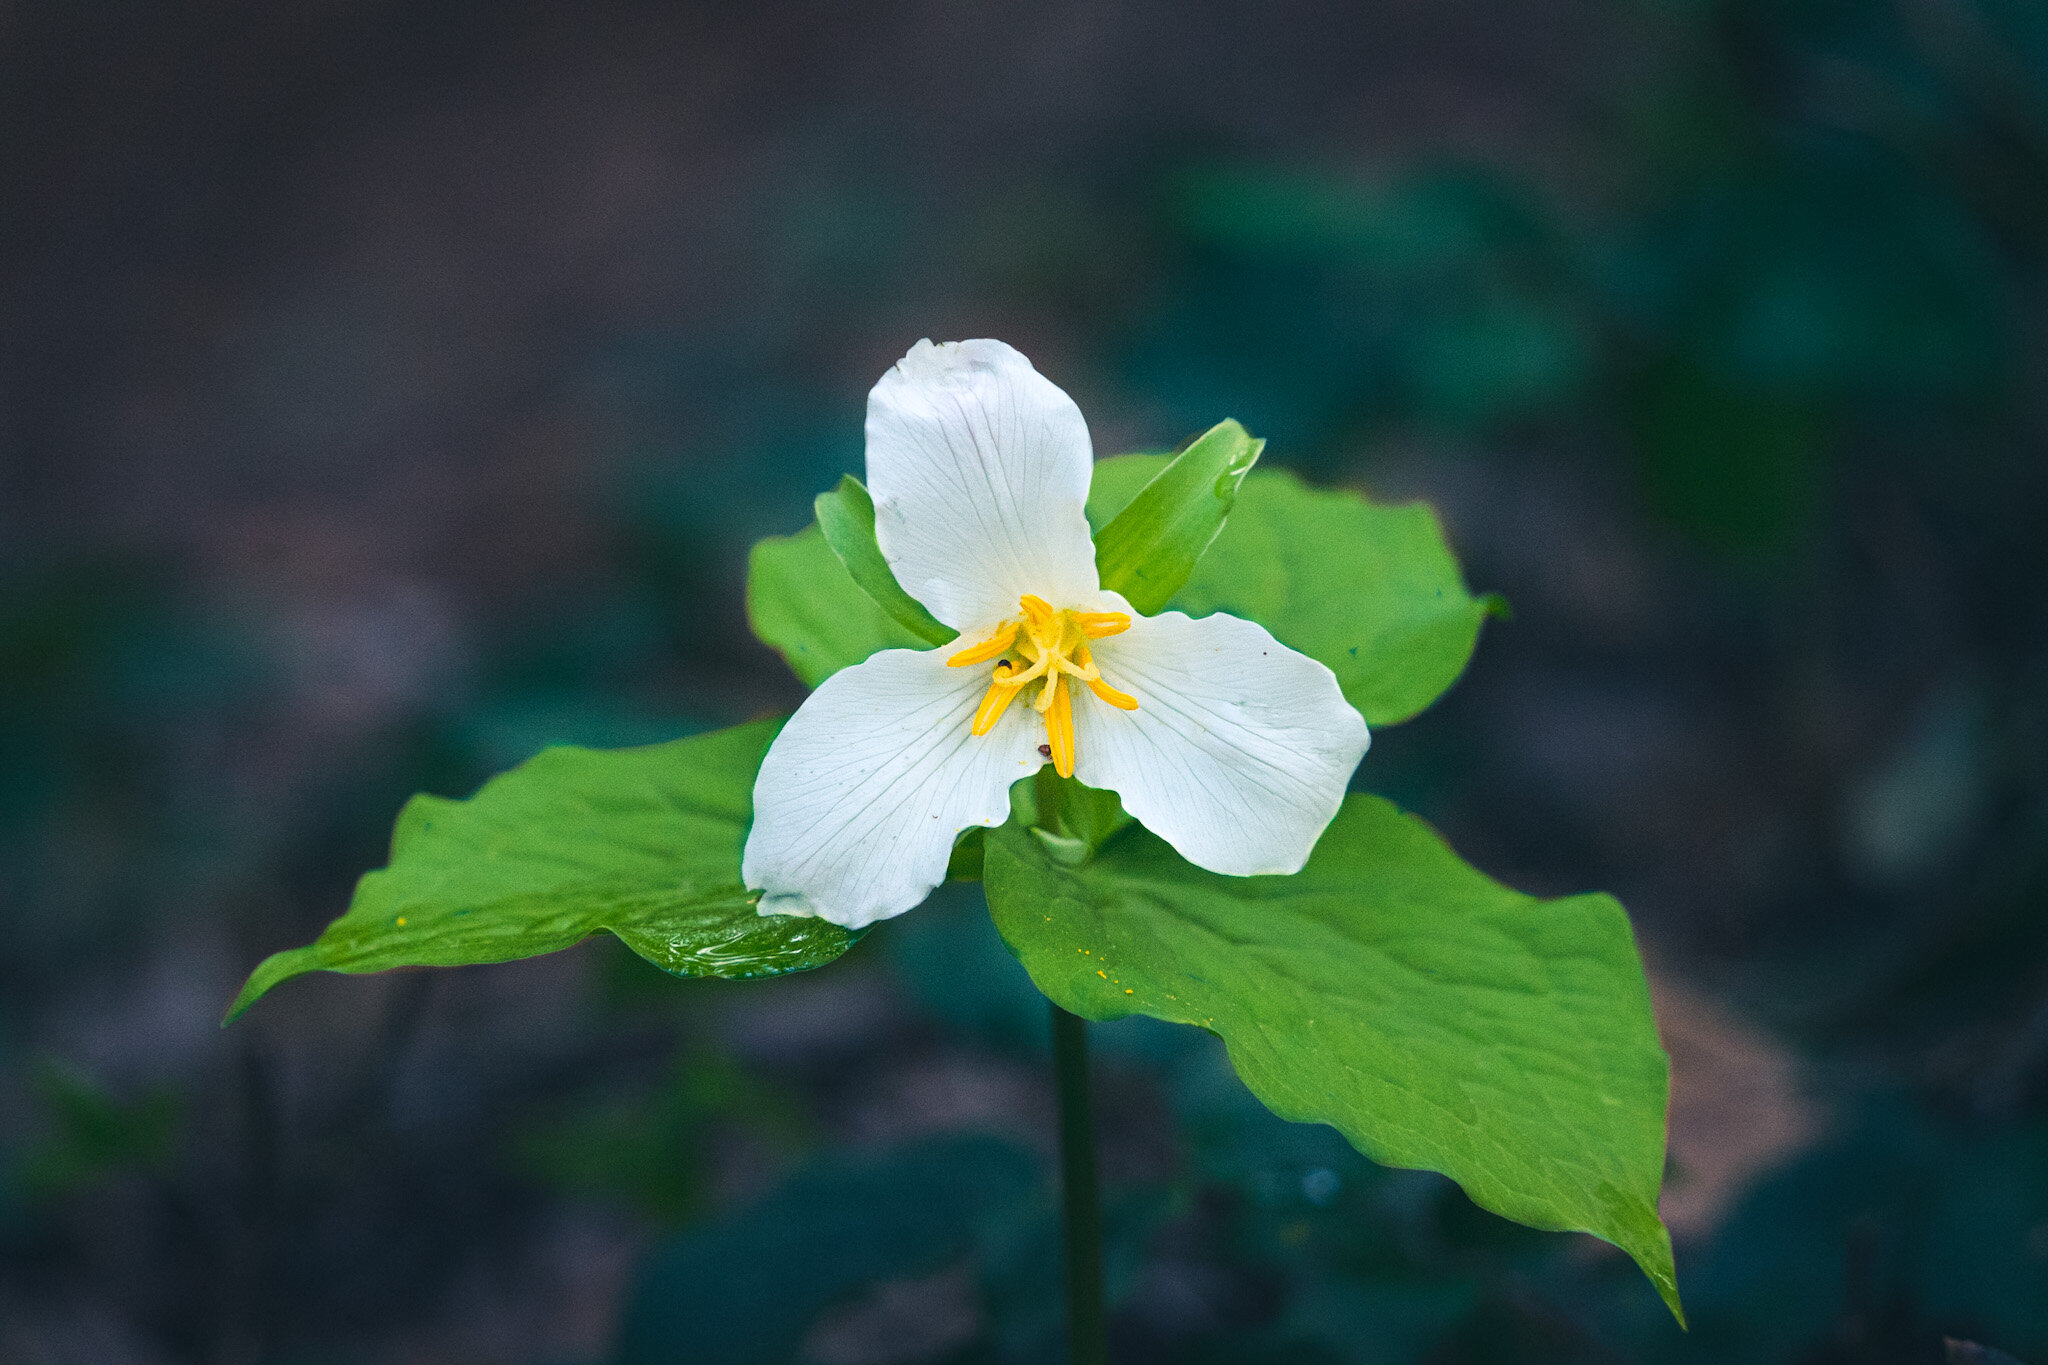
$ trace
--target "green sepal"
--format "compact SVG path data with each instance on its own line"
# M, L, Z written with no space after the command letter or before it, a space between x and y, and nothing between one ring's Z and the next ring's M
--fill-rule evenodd
M946 877L947 881L978 881L982 879L984 859L986 826L970 826L957 837L949 859Z
M795 535L768 537L754 544L749 556L745 607L755 636L777 651L806 685L814 688L834 673L887 648L928 649L931 643L899 623L858 584L815 523Z
M1656 1212L1664 1159L1668 1073L1630 925L1618 902L1597 894L1542 901L1499 885L1464 863L1427 826L1376 797L1352 796L1323 835L1305 869L1295 876L1223 877L1196 869L1150 833L1133 828L1082 861L1017 820L986 836L985 887L996 926L1041 990L1062 1008L1097 1021L1139 1014L1204 1028L1223 1038L1239 1076L1267 1107L1286 1120L1329 1123L1375 1162L1445 1173L1483 1207L1536 1228L1586 1231L1620 1246L1642 1267L1675 1315L1681 1314L1669 1238Z
M818 527L852 579L894 622L934 647L956 639L958 632L944 625L901 587L880 550L875 529L875 512L871 496L861 481L850 474L843 476L837 488L817 496L814 505Z
M740 855L749 822L754 776L780 721L764 721L657 745L618 751L555 747L487 783L468 801L416 795L398 816L389 866L362 877L348 911L308 946L273 954L257 967L227 1013L228 1023L285 980L318 969L360 974L402 967L502 962L559 951L603 930L612 933L647 960L676 975L743 978L775 975L822 966L843 954L859 936L821 919L761 915L740 877Z
M1182 586L1225 524L1243 481L1264 450L1265 440L1251 437L1236 420L1225 419L1177 454L1095 535L1096 560L1102 588L1120 593L1140 614L1159 613Z
M1470 594L1434 511L1426 504L1381 505L1351 491L1314 489L1283 470L1257 469L1244 479L1223 528L1168 605L1196 616L1222 611L1265 625L1281 642L1331 667L1349 700L1373 726L1396 724L1421 712L1455 681L1471 657L1484 619L1507 614L1503 598ZM1091 522L1108 524L1169 464L1161 455L1128 455L1097 462L1089 505Z
M1091 855L1112 836L1134 822L1114 791L1086 787L1074 778L1063 778L1048 765L1031 780L1028 803L1020 803L1020 793L1013 786L1012 811L1025 824L1036 828L1046 835L1078 843L1082 859Z
M1064 865L1077 866L1086 862L1105 841L1134 822L1115 792L1087 787L1074 779L1061 777L1050 766L1041 768L1035 776L1014 782L1009 790L1011 815L1008 826L1028 830L1050 856ZM976 863L977 875L985 875L985 847Z

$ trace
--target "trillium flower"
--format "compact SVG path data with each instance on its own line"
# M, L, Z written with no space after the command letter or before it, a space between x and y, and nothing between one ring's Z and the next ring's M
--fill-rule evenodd
M1224 614L1139 616L1119 594L1101 588L1085 508L1093 461L1089 431L1075 402L1007 344L987 339L937 345L921 340L870 392L865 457L879 547L900 585L960 638L935 650L887 649L824 680L781 731L760 766L742 872L765 914L815 915L854 929L914 908L944 878L956 836L972 826L999 826L1009 814L1008 788L1050 762L1059 774L1118 794L1126 811L1195 865L1227 876L1296 873L1337 811L1369 735L1328 667L1280 644L1260 625Z

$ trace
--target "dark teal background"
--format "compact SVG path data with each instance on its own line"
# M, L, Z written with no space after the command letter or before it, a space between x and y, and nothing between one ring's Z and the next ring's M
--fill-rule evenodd
M1129 1362L1939 1362L1945 1334L2048 1362L2048 14L2033 0L1373 0L1369 3L752 5L20 0L0 8L0 1360L34 1362L1024 1362L1058 1358L1043 1013L966 889L883 928L825 973L770 984L672 983L606 943L506 968L292 983L225 1034L214 1022L248 968L337 915L412 790L458 795L548 743L636 744L791 708L802 689L745 631L740 574L752 539L803 525L813 495L859 464L865 390L919 336L1006 338L1082 403L1101 453L1164 448L1234 415L1307 477L1437 504L1474 586L1511 599L1460 686L1422 718L1378 735L1357 782L1424 814L1482 869L1532 892L1612 889L1636 915L1676 1072L1668 1211L1695 1331L1682 1338L1618 1255L1479 1215L1439 1178L1370 1169L1329 1134L1264 1117L1201 1036L1127 1025L1098 1030L1118 1359Z

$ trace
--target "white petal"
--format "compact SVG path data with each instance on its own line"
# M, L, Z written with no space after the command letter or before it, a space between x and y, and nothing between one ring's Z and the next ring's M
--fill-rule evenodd
M956 834L972 825L998 825L1009 816L1008 787L1041 767L1042 724L1026 704L1015 704L991 733L977 738L970 733L971 719L990 681L988 667L947 669L940 651L886 650L835 674L809 696L769 748L754 786L754 820L742 858L745 886L765 892L761 912L816 915L854 929L911 909L943 880Z
M1128 632L1094 643L1093 654L1106 682L1138 699L1137 711L1121 711L1080 690L1075 699L1077 778L1086 785L1117 791L1127 811L1198 867L1229 875L1288 874L1301 870L1320 834L1337 812L1353 771L1370 742L1365 721L1345 700L1329 668L1282 645L1255 623L1220 614L1198 619L1171 612L1134 621Z
M967 632L1018 614L1018 597L1031 592L1060 607L1091 600L1099 583L1084 509L1092 470L1092 449L1084 418L1068 395L1036 372L1025 357L1001 341L975 340L937 345L922 340L878 382L870 394L866 428L866 466L880 548L902 587L944 623Z

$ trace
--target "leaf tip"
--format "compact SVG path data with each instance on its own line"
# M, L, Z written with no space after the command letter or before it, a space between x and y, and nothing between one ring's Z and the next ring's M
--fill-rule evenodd
M1624 1248L1649 1280L1681 1330L1690 1332L1677 1282L1673 1248L1668 1230L1657 1220L1646 1243L1634 1240Z
M260 990L253 989L254 984L253 980L244 984L219 1021L218 1027L223 1030L227 1029L241 1018L264 993Z
M277 952L264 959L251 973L221 1019L219 1027L225 1029L237 1021L261 998L279 984L313 968L299 965L297 959L309 951L308 947Z
M1675 1278L1670 1276L1661 1276L1654 1283L1660 1297L1672 1315L1680 1330L1689 1333L1689 1325L1682 1304Z
M1259 460L1267 443L1265 439L1252 436L1246 428L1234 418L1226 418L1202 438L1221 434L1231 439L1236 448L1226 457L1224 465L1215 482L1213 494L1226 503L1234 502L1238 489Z

